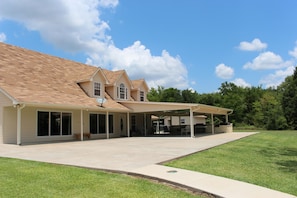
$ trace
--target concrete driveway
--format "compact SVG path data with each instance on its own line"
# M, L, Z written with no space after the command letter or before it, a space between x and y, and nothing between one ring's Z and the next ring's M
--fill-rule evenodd
M21 146L4 144L5 145L0 145L0 156L46 162L95 168L129 172L139 168L169 160L196 152L245 137L255 133L222 133L224 134L209 135L195 138L183 137L137 137L97 140L77 141L71 142L53 143L30 145L25 145Z

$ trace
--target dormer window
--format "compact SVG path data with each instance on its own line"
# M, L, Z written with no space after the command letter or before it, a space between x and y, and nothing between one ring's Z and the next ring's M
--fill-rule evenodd
M119 99L127 99L128 95L128 91L124 84L122 82L117 90L117 95Z
M94 96L100 96L101 94L101 87L99 82L94 82Z
M140 101L144 101L144 91L140 91Z
M120 99L126 99L126 91L125 86L122 82L120 85L120 92L119 96L120 94Z

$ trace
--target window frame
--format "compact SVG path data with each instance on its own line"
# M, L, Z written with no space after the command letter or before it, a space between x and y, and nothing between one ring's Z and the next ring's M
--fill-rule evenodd
M100 97L101 95L101 83L99 82L94 82L93 85L93 95L96 97Z
M106 114L98 113L89 113L89 127L90 133L96 135L105 134L107 133L106 126ZM109 114L109 134L113 134L114 132L114 116L113 114ZM91 125L91 123L91 116L96 116L96 130L94 134L92 123ZM105 130L102 130L103 129Z
M140 101L145 101L144 98L144 91L140 91Z
M119 99L127 99L127 95L126 97L127 92L126 87L124 83L121 83L119 87Z
M73 113L68 111L48 110L37 110L36 113L36 136L39 137L52 137L71 136L73 133ZM43 133L41 133L43 129L40 129L41 125L40 124L41 121L39 116L40 114L39 113L47 114L47 120L48 121L44 120L45 123L43 127L45 127L46 131L47 132L43 135L40 135ZM54 124L53 121L55 117L53 116L51 116L55 114L58 115L56 118L59 130L58 132L56 131L52 131L53 125ZM67 132L66 134L64 130L66 129L65 127L67 124L68 126ZM68 119L66 119L65 115L67 115ZM67 122L66 125L64 125L66 124L62 122Z

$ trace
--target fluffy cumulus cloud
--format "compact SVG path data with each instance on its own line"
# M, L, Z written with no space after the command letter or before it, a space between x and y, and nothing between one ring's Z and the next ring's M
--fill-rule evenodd
M289 51L289 54L293 57L297 59L297 43L296 41L296 45L294 49L295 50Z
M251 84L247 83L244 79L240 78L237 78L231 82L240 87L245 87L243 88L247 87L251 87Z
M256 58L254 58L252 62L250 62L246 63L243 67L245 69L260 70L275 69L279 69L284 68L290 66L290 64L293 64L289 61L284 61L281 56L269 51L268 52L264 52L259 54Z
M259 51L267 48L267 44L266 43L262 43L260 39L256 38L251 42L245 42L247 41L240 42L240 44L238 48L241 50L246 51Z
M224 79L231 79L234 75L234 70L233 68L226 65L222 63L222 64L217 65L215 69L215 74L216 72L217 77Z
M159 85L167 87L171 86L181 89L188 88L187 73L187 69L178 56L174 57L165 50L158 56L153 56L147 48L139 41L135 41L132 45L122 49L117 48L114 44L112 38L108 34L111 28L107 22L101 19L101 11L104 9L112 9L116 8L119 0L45 0L41 1L31 0L0 0L0 19L8 19L16 21L22 24L29 30L38 31L43 39L61 49L71 52L83 52L87 54L88 58L86 62L89 64L101 66L108 69L125 69L131 78L145 78L150 86L154 86Z
M6 39L6 35L4 33L0 33L0 42L4 42Z
M295 68L294 66L290 66L285 69L281 70L276 70L274 73L267 76L260 80L260 83L264 85L266 88L271 87L276 87L282 83L285 79L288 76L292 75L294 72Z

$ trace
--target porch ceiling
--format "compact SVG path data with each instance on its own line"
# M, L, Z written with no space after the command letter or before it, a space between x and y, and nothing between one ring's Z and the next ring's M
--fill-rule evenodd
M133 112L138 113L159 112L171 111L180 110L188 110L192 109L192 111L198 113L207 114L226 115L231 113L234 111L231 109L223 108L219 107L201 104L185 103L180 103L160 102L145 102L125 101L119 101L119 103L120 103L133 111Z

